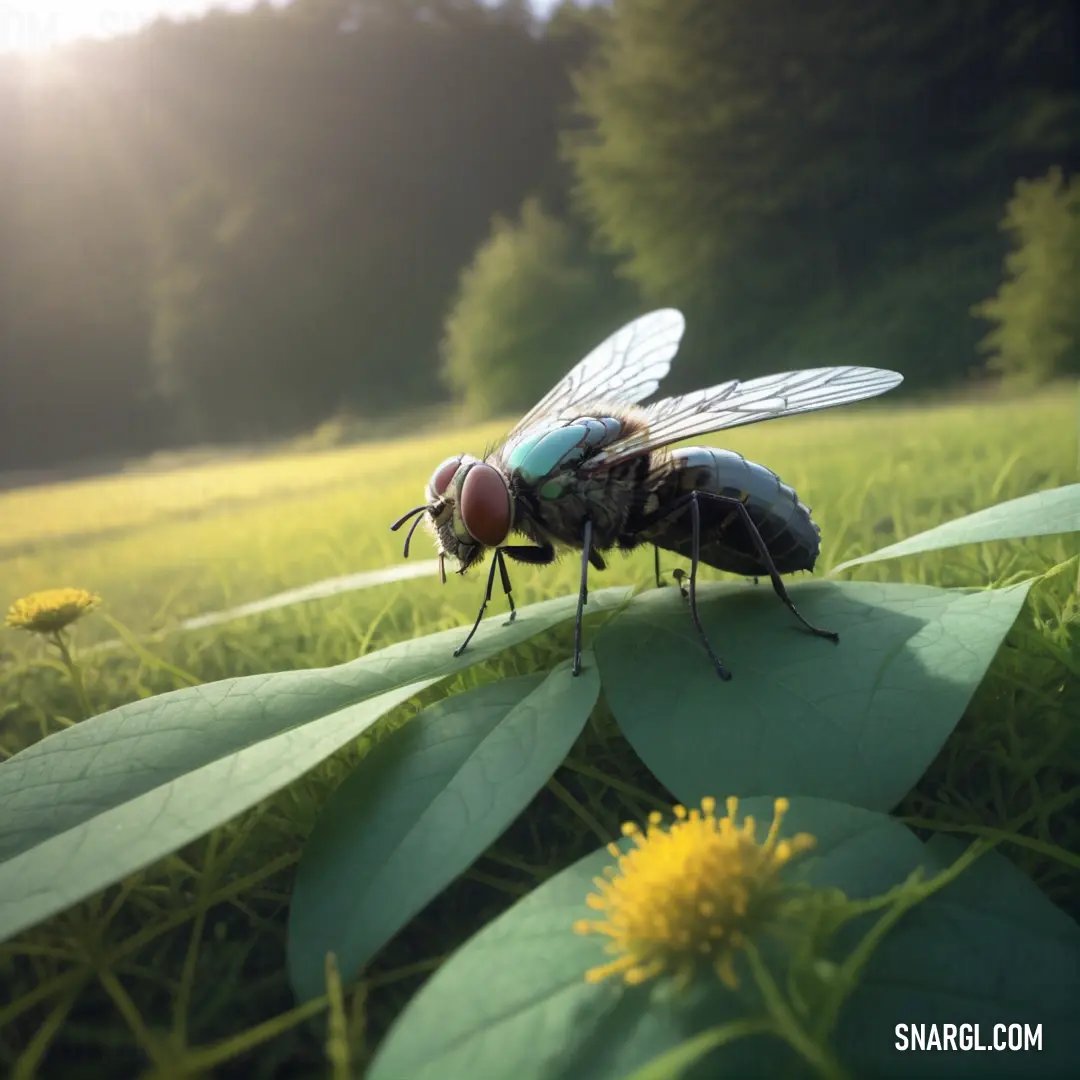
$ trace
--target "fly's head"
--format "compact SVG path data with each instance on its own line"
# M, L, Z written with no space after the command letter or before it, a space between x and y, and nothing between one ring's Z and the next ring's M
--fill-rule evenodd
M469 455L462 454L446 459L434 471L425 489L425 504L410 511L390 527L396 531L410 518L416 518L406 537L404 555L408 557L410 540L420 521L424 520L435 541L439 558L441 576L445 582L445 561L448 557L458 560L457 572L463 574L481 559L486 549L504 543L513 525L513 500L503 473L489 464Z

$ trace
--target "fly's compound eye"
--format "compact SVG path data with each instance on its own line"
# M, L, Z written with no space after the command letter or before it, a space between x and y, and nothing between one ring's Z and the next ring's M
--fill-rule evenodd
M504 541L509 533L512 522L512 510L509 490L503 477L494 467L481 463L473 466L467 473L462 484L459 505L461 520L469 534L475 541L487 547L496 547Z
M459 455L445 460L435 470L429 482L430 492L439 497L443 497L461 464L462 457Z

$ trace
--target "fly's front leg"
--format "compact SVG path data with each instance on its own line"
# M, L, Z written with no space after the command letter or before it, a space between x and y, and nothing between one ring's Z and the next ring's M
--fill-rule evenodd
M696 492L700 498L733 506L739 514L751 537L759 556L769 575L775 592L789 610L812 634L839 643L839 636L837 632L816 627L803 616L795 606L789 595L761 534L751 517L745 505L739 500L702 492Z
M460 646L454 650L453 657L458 657L462 654L475 634L482 619L487 605L491 598L496 570L501 564L497 551L492 560L487 580L485 594L480 608L470 632Z
M510 610L509 618L504 625L510 625L516 620L516 609L514 600L512 596L512 587L505 561L502 549L496 549L496 558L498 562L501 582Z
M575 677L580 674L581 666L581 647L583 612L584 606L587 602L588 588L588 571L590 563L592 536L592 522L587 517L584 521L581 572L574 641L574 653L572 673Z
M512 545L496 549L496 556L498 560L503 588L510 607L510 617L504 625L511 625L516 620L516 610L511 591L511 585L508 570L505 564L505 558L508 557L520 563L532 565L547 565L555 561L555 551L552 545Z

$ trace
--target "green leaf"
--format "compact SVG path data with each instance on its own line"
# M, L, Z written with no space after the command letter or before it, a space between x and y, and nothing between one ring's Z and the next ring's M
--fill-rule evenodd
M399 703L438 680L518 644L573 616L578 597L568 596L521 609L516 623L506 626L502 615L485 620L467 651L458 659L451 654L464 632L457 629L402 643L335 667L243 677L185 689L126 705L46 738L10 759L0 770L0 941L148 864L288 784ZM613 587L590 595L589 614L623 603L630 591ZM248 775L251 768L266 773L265 780ZM370 709L355 711L374 697Z
M581 936L571 931L576 920L597 918L584 899L595 887L592 880L616 861L606 850L597 851L559 873L474 936L434 974L401 1014L381 1045L365 1080L441 1080L445 1077L468 1077L472 1080L616 1080L709 1028L747 1016L747 993L731 993L713 979L699 979L684 996L653 992L661 982L628 990L613 978L592 986L584 981L585 972L610 960L601 935ZM818 839L815 879L833 880L852 894L870 896L902 880L921 852L920 842L904 825L883 815L818 800L794 800L782 833L787 836L811 826ZM785 1075L794 1058L775 1040L755 1039L726 1046L683 1075L692 1077ZM740 815L754 813L760 822L772 819L772 799L753 799L740 806Z
M834 575L855 565L972 543L1023 538L1080 531L1080 483L1031 494L1001 503L943 524L866 555L838 564L830 573Z
M593 888L592 879L615 860L603 850L586 857L541 886L487 926L455 953L414 997L388 1033L366 1075L366 1080L443 1080L452 1076L480 1080L588 1080L619 1076L694 1033L724 1006L717 991L693 995L693 1008L675 1010L669 1005L650 1008L647 992L624 995L616 984L589 985L583 980L586 970L604 961L598 940L573 934L575 920L594 916L583 900Z
M597 851L551 879L473 937L424 986L392 1026L367 1075L367 1080L436 1080L458 1076L479 1080L617 1080L705 1031L761 1014L745 966L739 992L729 992L707 977L699 978L684 996L672 995L661 979L629 990L611 979L594 986L584 983L584 971L609 959L601 936L578 937L571 929L576 919L596 917L584 902L595 876L615 861L606 851ZM851 1075L916 1075L911 1070L942 1075L939 1055L895 1054L892 1027L901 1020L953 1015L992 1025L1000 1017L1043 1013L1048 1029L1045 1055L1024 1055L1024 1076L1065 1075L1061 1068L1075 1052L1080 988L1080 931L1035 890L1006 887L1007 899L984 893L1003 882L1000 864L982 863L904 917L872 959L842 1014L837 1045L843 1063L860 1066ZM804 876L817 885L838 887L855 899L871 898L902 882L920 864L936 872L943 860L899 822L881 814L824 800L794 799L782 832L812 831L819 843ZM786 1046L771 1038L754 1038L719 1047L683 1075L694 1080L725 1076L809 1075ZM969 1054L965 1066L983 1076L1003 1067L1004 1055ZM764 822L772 817L772 799L748 799L739 810ZM1010 910L1009 930L978 922L987 908ZM867 1021L875 1024L875 1054L858 1029ZM861 920L860 935L871 926L871 916ZM990 876L975 876L981 865Z
M122 801L113 799L110 806L51 836L0 864L0 939L10 937L161 858L273 794L355 738L388 711L439 680L429 679L409 684L258 741ZM103 751L98 758L100 782L122 787L124 764L138 747L121 743L111 755ZM63 808L69 791L46 778L40 791L50 791ZM149 752L166 750L167 742L146 737Z
M856 1075L918 1077L1061 1077L1073 1074L1080 1057L1080 927L1045 897L1029 878L1000 853L984 854L951 885L920 904L887 936L869 966L861 986L842 1014L836 1037L839 1050ZM1042 1025L1042 1050L1023 1053L905 1052L896 1049L896 1024L978 1024L981 1043L992 1044L995 1024ZM931 874L952 864L965 846L952 838L936 837L925 845L921 862Z
M305 1000L323 993L325 954L334 951L344 979L353 977L386 941L488 848L533 799L571 749L597 700L600 684L595 665L587 655L580 677L572 677L568 660L548 674L499 681L433 704L378 744L329 800L306 848L295 883L290 913L288 950L291 980L298 997Z
M926 586L856 582L812 582L791 587L792 599L810 621L841 633L838 646L802 631L769 588L740 584L708 585L699 589L699 613L713 644L734 675L726 684L715 675L696 634L686 605L675 589L645 591L601 629L594 646L607 700L624 734L652 773L683 802L696 803L703 795L750 795L770 791L835 798L872 809L889 810L912 788L952 732L1024 601L1029 583L992 591L944 590Z

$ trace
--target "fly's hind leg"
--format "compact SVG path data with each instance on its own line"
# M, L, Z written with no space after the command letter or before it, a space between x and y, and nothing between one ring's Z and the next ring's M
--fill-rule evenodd
M680 569L672 572L683 596L687 600L694 626L718 676L726 682L732 677L714 650L701 622L698 611L696 593L697 572L700 561L700 536L701 530L700 509L697 497L699 493L694 491L681 498L671 505L649 515L641 524L641 529L646 529L665 519L679 514L689 506L691 514L692 536L691 565L688 590L684 584L685 572Z
M839 643L839 633L817 627L808 621L797 609L789 595L761 534L751 517L744 503L740 500L704 492L693 493L699 498L732 506L741 517L757 550L759 556L769 575L775 592L789 610L812 634Z
M691 567L689 581L689 603L692 620L717 673L722 680L729 681L732 676L715 652L701 623L697 607L696 594L697 573L700 559L700 509L697 497L698 492L691 493L690 504L692 527L692 544Z

